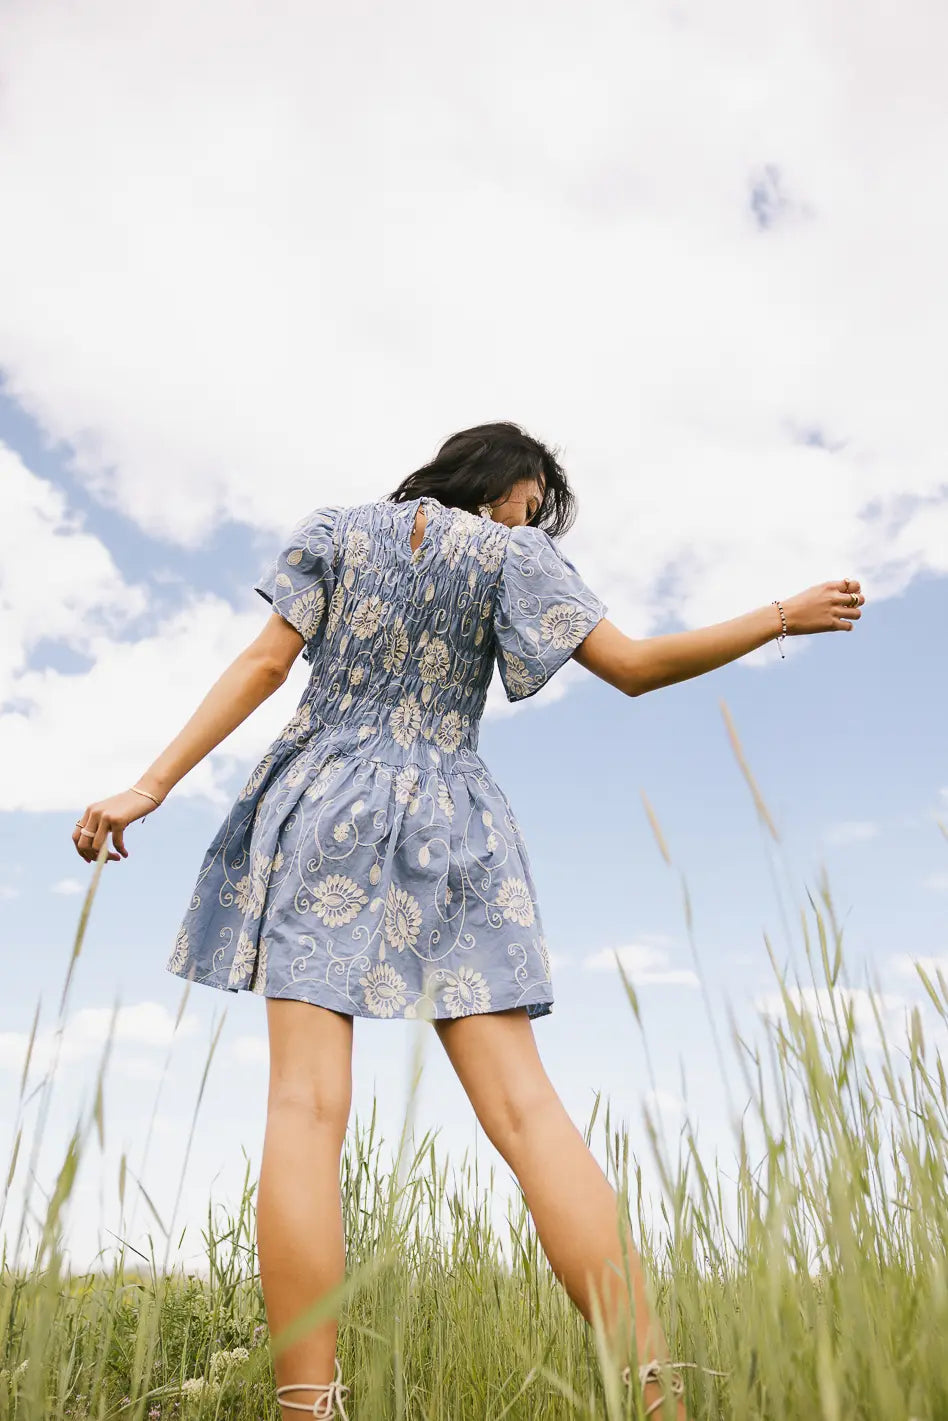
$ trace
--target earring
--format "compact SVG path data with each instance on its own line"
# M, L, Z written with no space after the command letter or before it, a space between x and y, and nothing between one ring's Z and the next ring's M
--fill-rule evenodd
M479 506L479 511L482 517L488 519L492 519L492 509L490 505L486 503Z

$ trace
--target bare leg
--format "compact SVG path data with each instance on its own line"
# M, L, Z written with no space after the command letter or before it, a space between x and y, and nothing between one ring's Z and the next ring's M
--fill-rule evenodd
M304 1002L267 998L267 1012L270 1046L268 1113L258 1190L257 1241L261 1279L271 1338L345 1278L345 1249L340 1190L340 1158L351 1105L351 1063L353 1024L351 1016ZM278 1386L291 1383L325 1384L333 1380L338 1326L336 1318L317 1325L273 1361ZM286 1400L310 1406L325 1393L301 1390L291 1392Z
M590 1325L594 1319L592 1297L595 1290L606 1331L618 1357L629 1360L625 1342L631 1323L632 1300L626 1287L618 1224L617 1195L556 1093L537 1052L532 1026L524 1008L433 1022L487 1136L514 1171L524 1193L539 1238L555 1274ZM640 1361L668 1358L667 1343L658 1320L649 1310L641 1264L628 1226L624 1226L636 1316L636 1339ZM652 1383L645 1392L647 1405L663 1394L660 1384ZM676 1415L685 1421L684 1404L679 1400Z

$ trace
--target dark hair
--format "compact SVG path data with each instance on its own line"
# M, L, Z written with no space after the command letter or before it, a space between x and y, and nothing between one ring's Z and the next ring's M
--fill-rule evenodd
M533 478L544 483L544 497L529 525L541 527L551 536L558 537L570 529L576 517L575 499L562 467L550 449L512 422L502 421L473 427L454 434L443 443L433 460L406 476L394 491L385 497L390 501L404 502L429 494L443 504L476 513L484 502L502 501L518 481Z

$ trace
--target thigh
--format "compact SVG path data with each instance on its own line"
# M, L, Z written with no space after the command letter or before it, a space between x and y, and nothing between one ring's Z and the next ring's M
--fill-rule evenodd
M347 1014L306 1002L277 998L266 998L269 1045L269 1104L292 1104L305 1107L317 1115L346 1122L351 1107L353 1018Z
M503 1153L505 1143L511 1135L520 1131L536 1110L557 1097L538 1053L532 1023L524 1007L448 1019L436 1019L432 1023L484 1130L493 1144Z

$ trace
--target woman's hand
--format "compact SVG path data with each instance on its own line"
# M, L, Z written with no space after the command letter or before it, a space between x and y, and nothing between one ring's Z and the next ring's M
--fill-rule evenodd
M819 584L783 602L788 635L800 635L839 630L852 630L853 621L861 617L860 607L865 601L858 581L843 580ZM852 594L856 594L857 602L853 602Z
M113 848L118 852L108 851L107 862L128 856L123 837L125 827L134 820L141 819L158 807L147 797L130 789L89 805L80 817L72 836L80 857L91 863L97 860L101 848L111 832Z

